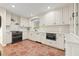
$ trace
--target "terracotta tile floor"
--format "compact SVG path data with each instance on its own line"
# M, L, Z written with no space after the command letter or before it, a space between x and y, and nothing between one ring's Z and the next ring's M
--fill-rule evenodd
M10 44L4 47L4 51L7 57L8 56L64 56L64 51L60 50L47 46L43 44L40 44L29 40L25 40L14 44Z

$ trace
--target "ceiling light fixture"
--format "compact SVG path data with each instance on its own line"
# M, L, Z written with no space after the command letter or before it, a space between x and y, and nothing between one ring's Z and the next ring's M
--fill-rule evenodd
M13 8L15 8L15 5L12 5Z
M49 5L48 8L49 9L50 9Z

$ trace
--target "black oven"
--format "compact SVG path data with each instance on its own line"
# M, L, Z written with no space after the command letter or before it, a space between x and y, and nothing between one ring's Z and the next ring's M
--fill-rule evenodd
M46 33L46 39L51 40L57 41L56 40L56 34L54 33Z
M12 31L12 43L16 43L17 42L22 41L22 32L20 31Z

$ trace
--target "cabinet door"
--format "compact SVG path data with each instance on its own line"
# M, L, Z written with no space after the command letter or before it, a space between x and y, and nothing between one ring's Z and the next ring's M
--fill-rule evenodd
M23 31L23 35L22 33L23 37L23 40L27 39L28 37L27 31Z
M21 16L20 22L20 26L27 27L28 27L28 20L26 18L22 18Z
M52 11L48 13L44 16L43 20L44 18L45 25L52 25L56 24L56 18L55 11Z
M20 24L20 17L17 16L16 21L16 23Z
M64 9L63 7L63 24L69 24L69 7L65 7Z
M34 40L32 41L36 41L36 33L34 31L30 31L29 35L29 39Z
M71 6L68 6L64 8L63 9L63 24L70 24L70 20L72 16L73 7L72 6L74 5L69 5Z
M6 32L6 38L5 43L8 44L8 43L12 43L12 33L10 32Z
M18 17L12 14L11 17L11 22L13 25L17 25L15 24L18 23Z
M63 49L64 51L64 43L65 45L64 41L65 37L64 39L64 34L57 34L57 48Z
M55 14L56 18L56 23L57 25L61 25L62 23L62 8L58 9L57 9L55 13L56 15Z
M10 25L11 23L11 14L7 12L6 15L6 25Z

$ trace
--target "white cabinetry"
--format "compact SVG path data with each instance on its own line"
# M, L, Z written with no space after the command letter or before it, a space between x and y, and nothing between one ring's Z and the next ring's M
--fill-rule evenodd
M56 26L61 25L69 25L70 24L70 20L72 16L73 8L72 6L74 5L70 5L68 6L64 6L66 7L56 9L45 14L46 15L41 16L40 21L40 25L44 25L47 26L50 25L48 26L53 25L58 25Z
M55 17L56 25L62 25L62 8L55 10Z
M23 31L23 37L22 35L23 39L23 40L28 39L28 32L27 31Z
M14 19L10 21L13 21L14 24L19 23L20 23L20 17L15 15L11 15L11 19Z
M59 48L63 50L64 50L64 45L65 47L64 42L64 38L65 40L64 34L57 34L57 48Z
M15 15L11 15L11 21L10 30L12 31L16 31L20 30L19 26L20 22L20 17Z
M66 48L66 56L79 56L79 43L77 44L78 43L66 42L65 46Z
M51 26L49 25L62 25L62 8L58 8L60 9L54 9L56 10L50 11L50 12L45 14L45 15L41 17L40 24L41 25L49 26L47 25Z
M69 24L70 17L69 14L69 7L65 7L64 9L63 7L63 24Z
M12 43L12 33L10 32L6 32L6 37L5 44Z
M37 38L36 37L36 33L34 31L30 31L29 34L29 36L30 34L29 39L36 41L36 39L39 39Z
M73 7L72 6L68 6L64 8L63 9L63 17L62 15L63 19L63 24L70 24L70 20L72 16Z
M28 27L29 23L28 25L28 21L27 18L25 18L21 17L20 22L20 26L24 27Z
M65 41L65 55L68 56L79 56L79 36L76 35L72 33L64 35L66 36Z
M10 13L9 12L6 12L6 25L10 25L11 26L12 24L15 24L15 23L20 23L20 17L19 16L17 16ZM12 20L13 19L13 20ZM13 21L13 22L12 22Z
M11 25L11 14L7 12L6 15L6 25Z
M52 11L48 13L44 16L44 21L45 19L44 23L45 21L45 25L52 25L56 24L56 20L55 16L56 18L55 11Z

